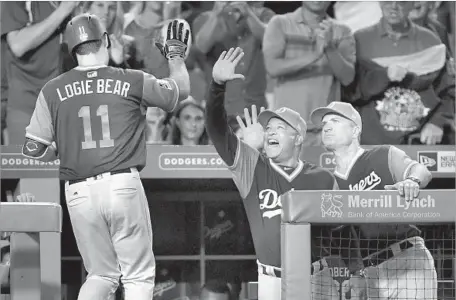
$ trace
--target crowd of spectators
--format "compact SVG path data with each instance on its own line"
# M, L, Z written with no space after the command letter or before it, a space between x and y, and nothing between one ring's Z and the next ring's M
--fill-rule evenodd
M127 1L47 2L24 1L20 2L2 2L1 29L2 53L1 93L2 109L2 144L21 144L40 89L47 81L74 67L75 62L68 52L62 33L66 23L72 15L89 12L100 17L107 29L112 43L110 65L125 68L141 69L159 78L169 76L167 61L153 45L162 28L172 18L184 18L191 24L193 42L187 62L191 81L191 96L170 115L154 107L147 110L147 141L152 144L203 145L211 144L204 129L205 94L211 79L211 67L223 50L235 46L243 47L245 56L236 71L244 75L246 79L228 83L225 105L232 130L238 131L236 117L252 105L269 108L289 107L299 112L308 123L305 146L320 146L320 129L309 121L309 114L314 108L327 105L330 101L346 101L355 105L365 121L361 144L454 144L455 117L454 90L455 68L453 57L454 49L454 2L317 2L289 3L281 5L273 2L190 2Z

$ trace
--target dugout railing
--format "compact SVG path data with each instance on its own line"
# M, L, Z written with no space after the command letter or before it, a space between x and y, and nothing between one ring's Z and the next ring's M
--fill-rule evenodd
M41 270L42 261L40 247L40 234L45 232L54 233L60 233L62 228L62 210L60 205L55 203L23 203L5 202L0 204L0 232L10 232L10 250L11 255L10 274L10 290L11 300L42 300L47 298L42 296L42 289L44 282L42 281ZM8 276L7 272L0 272L0 283L3 276ZM0 270L8 270L7 266L0 266Z
M282 219L282 299L293 300L312 299L312 284L311 275L312 269L311 246L315 241L315 234L311 234L312 226L330 225L336 228L343 225L364 224L414 224L418 226L447 224L451 224L446 241L446 250L453 262L452 271L452 282L456 277L454 266L454 240L454 225L456 218L456 190L422 190L418 198L408 203L394 191L291 191L282 197L283 212ZM452 286L453 294L449 299L454 299L454 286ZM432 255L436 255L434 249L430 249ZM439 300L444 298L439 295Z

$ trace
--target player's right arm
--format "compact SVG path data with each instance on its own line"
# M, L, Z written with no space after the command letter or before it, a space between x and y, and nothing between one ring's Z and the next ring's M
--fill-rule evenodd
M233 175L233 179L243 199L247 195L253 182L254 173L260 154L257 150L251 147L239 139L232 131L228 124L226 113L224 106L226 82L236 79L243 79L242 75L234 73L234 69L244 55L240 48L232 49L223 52L214 66L213 71L213 79L209 91L206 107L206 129L211 140L215 148Z
M35 109L31 118L30 123L26 128L25 142L22 149L22 154L27 157L44 161L53 161L58 158L58 154L54 139L54 132L51 114L43 92L41 91L38 97Z

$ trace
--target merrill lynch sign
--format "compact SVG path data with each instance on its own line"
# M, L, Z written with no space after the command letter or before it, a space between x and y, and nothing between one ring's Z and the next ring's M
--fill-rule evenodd
M284 197L283 203L284 211L284 221L326 223L364 223L368 222L379 223L395 223L444 222L454 222L455 218L456 203L455 199L456 195L454 190L423 190L419 196L411 201L407 201L395 191L328 191L324 192L312 191L293 191Z

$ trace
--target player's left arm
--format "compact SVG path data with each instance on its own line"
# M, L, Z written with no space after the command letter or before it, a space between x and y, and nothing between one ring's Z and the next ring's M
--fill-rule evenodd
M395 184L385 186L385 189L397 189L401 195L405 196L407 200L411 200L417 196L420 188L424 188L428 185L432 178L432 175L426 167L415 160L413 160L403 151L394 146L390 146L388 156L388 161L389 169L392 175Z
M26 128L25 142L22 148L22 154L27 157L44 161L52 161L58 159L58 154L54 139L54 132L51 115L47 102L42 91L41 91L38 97L35 109L31 118L30 123Z
M169 77L164 79L157 79L150 75L144 77L143 93L144 103L147 106L157 106L169 112L174 110L178 102L188 98L190 94L190 81L188 71L185 63L186 53L187 49L191 46L191 31L186 21L174 20L168 23L166 34L161 42L155 42L155 44L168 62L170 73Z

